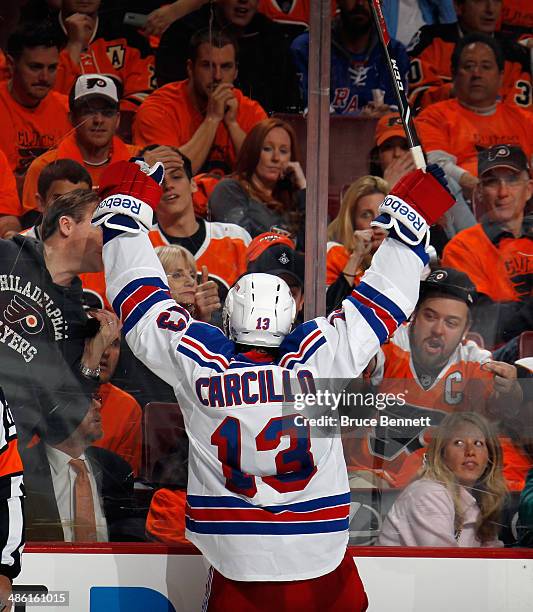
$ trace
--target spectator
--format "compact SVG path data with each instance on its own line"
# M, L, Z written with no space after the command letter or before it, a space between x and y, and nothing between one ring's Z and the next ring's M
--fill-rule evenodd
M305 259L303 254L295 249L294 241L282 234L268 232L255 237L248 247L246 255L247 263L247 273L263 272L278 276L286 282L296 303L296 310L297 316L303 314L304 298L304 287Z
M256 125L246 137L238 157L234 175L219 182L211 194L209 205L213 220L235 223L245 228L254 237L275 227L288 232L295 237L298 248L303 250L306 179L299 162L296 136L292 127L280 119L270 118Z
M112 162L129 159L136 149L131 145L126 145L116 134L120 119L117 89L111 78L98 74L84 74L77 79L69 95L70 119L73 128L72 133L63 140L56 149L44 153L33 162L28 170L24 186L22 205L24 213L37 209L38 205L36 198L39 174L46 165L55 160L68 158L78 162L90 173L94 189L98 187L99 178L104 169Z
M378 353L374 367L369 372L372 384L376 386L379 393L392 393L399 399L395 405L385 408L383 414L394 413L394 416L412 418L427 417L432 426L437 426L447 412L474 410L496 420L519 422L522 394L515 367L509 364L491 361L490 353L466 338L471 322L471 313L475 292L473 284L465 274L448 268L434 270L421 285L421 294L410 324L399 329L388 344L383 345ZM381 488L403 487L413 479L422 465L423 452L432 431L425 427L376 427L353 439L346 439L347 461L352 472L351 487L370 485Z
M171 294L174 300L185 308L195 319L210 322L214 312L221 308L221 304L216 281L208 280L208 266L202 265L202 283L198 283L196 262L192 254L182 246L171 244L172 245L156 247L156 252L166 273Z
M0 83L0 147L6 155L10 169L21 182L27 169L34 158L58 144L71 128L68 119L67 98L53 91L59 57L59 40L52 25L47 21L38 23L27 22L19 25L9 38L7 48L7 57L11 75L10 81Z
M411 61L410 80L410 101L414 109L425 108L435 102L447 99L454 96L454 85L452 87L453 69L450 73L451 60L455 45L465 36L478 33L494 38L501 47L504 62L502 66L502 80L498 84L498 93L505 102L526 109L530 109L532 102L531 72L529 55L526 49L495 30L499 27L502 0L489 0L481 2L477 0L455 0L458 19L457 23L439 24L423 26L415 35L408 48Z
M225 174L233 170L236 156L240 149L246 135L255 124L267 116L258 103L247 97L233 85L237 75L237 48L235 40L225 32L207 29L196 33L191 40L187 63L188 79L163 86L148 97L137 113L133 129L134 141L139 147L158 143L177 147L192 160L193 173L215 171Z
M101 230L91 225L92 214L100 199L92 192L78 190L61 197L51 204L45 214L42 226L42 243L20 235L0 242L0 325L3 341L0 346L4 391L16 421L21 447L25 446L44 416L53 419L57 435L67 437L82 420L88 408L90 395L97 389L97 368L103 351L118 331L117 324L108 324L109 314L98 310L94 315L95 321L90 324L83 309L81 283L77 276L79 272L100 270L102 263L101 255L102 243Z
M375 136L377 145L370 151L370 174L384 177L389 186L393 185L408 172L415 168L413 158L408 146L406 135L399 114L392 113L382 117L377 123ZM475 218L465 200L461 188L456 180L448 176L448 186L457 201L455 205L447 213L442 222L446 232L445 242L459 231L475 224ZM436 243L436 233L442 226L438 225L432 232L432 244ZM439 254L443 248L437 248Z
M182 246L194 256L197 267L207 266L209 278L216 281L219 290L220 302L224 300L229 289L246 268L245 255L246 248L251 239L246 230L232 223L211 222L195 216L192 198L192 194L195 189L195 184L192 177L191 164L185 155L175 150L181 161L179 167L170 167L167 163L163 194L157 212L157 226L148 234L154 247L175 244ZM155 149L144 154L153 163L160 156Z
M457 18L453 0L383 0L382 8L389 34L403 44L408 45L416 31L423 26L436 23L447 24L456 22Z
M332 32L330 91L331 111L340 114L362 115L372 117L379 117L393 109L397 109L395 96L385 59L378 43L377 33L373 25L368 0L338 0L337 4L341 14L333 21ZM303 100L308 103L309 32L306 32L297 37L290 46L296 67L301 77ZM407 89L407 75L409 63L405 47L396 40L392 40L390 50L396 61L405 88Z
M37 182L37 192L35 196L38 208L29 212L24 219L35 219L37 224L20 233L27 236L41 241L41 228L40 224L42 215L51 203L61 196L77 189L92 189L92 180L88 171L79 163L71 159L66 158L51 162L40 172ZM78 275L82 283L84 307L111 310L111 307L107 301L106 295L105 278L103 272L89 272Z
M528 472L525 484L520 496L519 515L519 522L521 529L521 536L519 545L533 547L533 468Z
M131 26L120 24L120 31L117 31L117 24L110 19L108 14L100 20L98 13L102 0L62 0L61 10L58 16L59 25L67 39L65 49L61 52L55 89L67 95L81 74L99 73L110 77L122 86L120 108L124 111L135 111L149 92L155 88L154 68L154 59L147 40L143 37Z
M39 175L37 183L37 190L34 195L37 207L28 218L34 217L36 224L22 232L23 235L36 239L41 240L41 228L42 216L49 205L59 197L77 189L92 190L92 180L90 175L86 169L76 161L66 158L51 162L45 166Z
M124 522L130 519L126 511L132 506L133 486L133 475L130 466L116 454L93 445L103 434L100 412L102 399L95 395L86 416L75 430L65 439L58 440L55 433L50 440L46 427L41 433L41 441L23 453L27 499L26 504L26 531L28 539L34 541L103 542L124 539Z
M443 264L463 271L469 275L481 295L476 312L476 329L484 335L486 342L492 345L510 339L524 331L533 329L533 304L532 295L533 281L530 261L533 254L531 218L525 216L526 205L533 192L529 163L523 151L517 146L497 145L479 153L478 159L478 171L481 181L476 190L476 198L481 200L486 212L480 223L461 232L447 244L443 256Z
M337 216L328 226L328 235L326 269L326 284L328 285L326 309L328 313L338 306L342 300L352 291L354 285L358 284L361 276L369 266L373 255L387 234L380 228L371 228L370 223L378 214L378 207L389 192L389 187L385 180L374 176L363 176L351 184L343 195L340 210Z
M200 30L211 27L228 33L237 40L239 51L238 73L235 78L235 85L250 98L257 101L267 113L278 112L297 112L301 107L297 76L289 50L289 46L280 26L264 15L258 12L258 0L220 0L212 5L206 5L170 26L161 39L156 55L156 74L158 86L185 79L188 75L187 64L189 42L194 34Z
M498 91L503 69L503 60L500 49L494 40L482 34L474 34L462 38L455 48L452 58L452 69L456 98L439 102L424 110L419 116L417 122L418 131L430 163L440 163L448 176L457 181L468 199L477 184L477 153L479 149L491 147L495 143L515 144L521 146L529 157L533 152L533 116L511 105L498 102Z
M23 468L17 445L17 435L13 419L3 393L0 388L0 425L3 448L0 461L0 476L4 485L0 498L1 516L5 526L2 531L2 537L0 541L0 548L2 556L2 561L0 565L0 605L8 612L12 610L11 606L12 582L19 574L21 570L21 557L25 542L23 505L24 503Z
M498 539L498 522L506 495L506 488L502 473L502 454L498 439L485 419L476 413L461 412L448 415L437 429L428 449L427 460L421 478L410 484L401 494L385 518L377 545L398 546L494 547L503 545Z
M21 230L21 225L17 216L20 214L20 205L16 182L13 172L10 167L5 153L0 148L0 238L7 238Z
M94 446L108 450L119 456L131 466L134 476L138 476L141 459L142 431L142 410L136 400L129 394L109 382L115 373L120 353L120 337L118 337L105 349L100 362L99 386L98 393L102 399L102 404L100 412L103 431L103 436L94 442Z

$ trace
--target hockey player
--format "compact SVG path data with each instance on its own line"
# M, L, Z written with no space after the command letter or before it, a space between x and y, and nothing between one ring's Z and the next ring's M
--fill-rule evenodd
M152 209L159 202L161 190L151 177L162 179L162 167L157 163L146 176L136 164L121 162L107 169L101 184L101 202L93 221L103 227L104 259L109 300L123 321L123 331L134 353L174 389L181 406L190 442L186 537L200 548L212 566L204 610L284 611L297 609L347 611L366 610L367 599L352 558L346 554L350 494L340 437L311 437L309 427L298 424L291 391L311 388L317 379L357 377L382 343L412 311L417 301L420 275L428 257L425 249L429 225L453 204L453 199L440 182L442 174L436 166L429 172L416 171L403 178L384 201L375 223L391 231L357 288L328 319L320 318L304 323L291 332L296 307L288 286L281 278L264 274L247 274L229 291L225 304L226 337L218 328L196 321L170 297L166 279L146 233L152 224Z

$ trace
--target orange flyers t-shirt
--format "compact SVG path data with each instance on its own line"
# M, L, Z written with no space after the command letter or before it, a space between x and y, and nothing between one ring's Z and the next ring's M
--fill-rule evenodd
M372 472L384 479L393 487L405 487L416 475L422 464L424 451L431 437L431 427L437 427L447 413L468 410L483 412L486 401L493 391L493 376L480 368L480 364L490 359L490 353L480 348L472 341L460 344L431 386L425 388L415 372L412 364L409 340L409 326L405 325L398 329L390 341L382 346L378 356L378 365L372 377L373 383L378 385L378 392L393 394L400 399L395 406L386 406L382 411L376 410L372 416L378 420L378 427L368 427L365 434L361 431L354 437L344 437L345 453L349 471L359 470ZM394 418L429 418L429 426L382 426L380 420L382 415Z
M140 148L153 144L158 144L179 147L189 142L205 118L193 105L187 91L188 79L166 85L150 94L137 112L133 127L133 141ZM203 171L216 171L222 174L226 174L233 170L236 158L236 152L226 127L222 121L217 130L214 141L203 167ZM258 103L242 94L240 90L234 87L233 91L238 101L237 121L242 130L247 133L260 121L268 116Z
M68 118L68 101L66 96L52 91L41 102L36 108L27 108L22 106L15 101L9 92L7 82L2 82L0 86L0 147L6 155L11 169L16 175L23 175L33 160L60 143L62 139L72 128Z
M426 152L441 150L455 156L457 165L477 177L477 152L479 148L488 148L497 144L511 144L520 146L529 158L533 152L533 115L507 104L497 104L495 113L488 115L481 115L465 108L455 99L437 103L422 111L415 122L423 146Z
M103 438L94 442L94 446L107 449L119 455L131 465L134 475L137 475L140 468L142 435L141 427L142 419L142 409L136 400L129 394L109 382L100 386L99 391L103 401L101 410L102 424L104 434Z
M514 238L506 236L500 239L497 246L489 239L481 223L460 232L449 241L443 250L442 265L455 268L466 273L475 285L478 292L486 295L494 301L515 301L529 296L532 284L530 280L533 274L533 241L527 237Z
M0 215L10 215L19 216L21 213L20 206L15 177L9 165L6 155L0 149Z
M25 179L22 200L22 204L23 214L38 207L35 197L39 175L43 168L50 163L58 159L72 159L84 166L91 176L93 184L93 188L97 189L102 172L112 163L124 160L128 160L138 150L135 146L125 144L119 137L113 137L111 157L105 165L94 166L87 164L83 159L82 154L77 144L75 134L75 132L67 137L55 148L47 152L35 159L29 168Z

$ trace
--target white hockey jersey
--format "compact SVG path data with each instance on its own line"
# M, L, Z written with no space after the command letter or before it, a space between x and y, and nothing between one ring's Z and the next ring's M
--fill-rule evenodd
M349 379L359 375L380 345L409 316L417 301L420 276L423 267L421 247L414 249L388 238L374 256L372 265L357 288L329 318L318 318L297 327L282 343L277 362L258 363L236 353L235 345L217 328L194 320L170 298L165 275L146 234L130 234L104 229L104 259L109 300L123 323L123 331L134 354L174 389L183 414L190 442L189 473L186 518L187 536L221 574L231 579L245 581L282 581L314 578L335 570L344 556L348 539L349 487L340 437L311 437L308 427L296 425L294 412L287 410L287 381L292 389L313 379Z

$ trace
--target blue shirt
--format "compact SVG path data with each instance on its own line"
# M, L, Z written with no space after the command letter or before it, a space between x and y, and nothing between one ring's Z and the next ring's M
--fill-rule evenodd
M384 93L384 103L396 109L396 101L387 65L377 41L372 39L368 50L361 54L354 54L342 47L334 27L332 34L330 88L330 99L332 111L338 114L358 115L369 102L373 101L372 89L381 89ZM296 38L291 45L291 51L300 78L303 98L307 102L308 83L309 32L305 32ZM391 40L392 55L397 62L404 85L407 91L407 75L409 67L409 62L405 46L396 40Z

